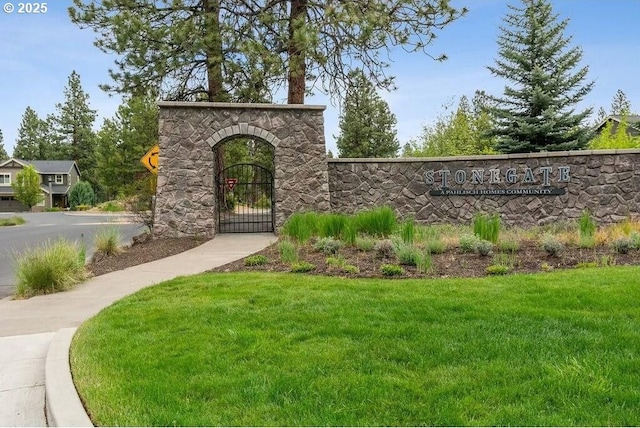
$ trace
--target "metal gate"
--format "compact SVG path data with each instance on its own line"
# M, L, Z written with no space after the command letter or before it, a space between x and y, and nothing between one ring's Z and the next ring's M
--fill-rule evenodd
M241 233L274 232L275 228L273 181L273 174L265 167L255 164L238 164L225 168L216 176L218 224L217 233Z

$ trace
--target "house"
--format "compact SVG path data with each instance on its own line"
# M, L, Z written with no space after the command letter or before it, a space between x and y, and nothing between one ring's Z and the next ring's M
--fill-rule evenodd
M625 116L619 115L610 115L605 118L596 126L595 131L598 134L600 134L608 123L612 123L611 133L614 134L617 132L618 126L622 121L626 121L627 127L627 134L632 137L640 136L640 115L629 115Z
M43 195L43 200L37 205L33 207L34 212L53 207L65 208L69 206L69 195L71 188L80 180L80 171L75 161L67 160L22 160L14 158L0 162L0 212L7 212L28 211L28 207L15 199L13 189L11 185L18 173L26 166L32 165L41 176L41 188Z

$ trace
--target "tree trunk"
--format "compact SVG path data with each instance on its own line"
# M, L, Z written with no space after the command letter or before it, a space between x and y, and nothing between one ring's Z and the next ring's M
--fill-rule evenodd
M206 48L207 62L207 76L208 82L207 95L208 101L223 101L225 97L223 91L222 63L223 59L222 46L222 41L220 31L220 4L219 0L202 0L205 13L205 38L210 40Z
M304 100L306 84L306 78L305 47L300 34L301 31L305 31L305 23L307 6L308 0L291 0L291 5L289 23L289 44L288 48L289 62L288 89L288 104L304 104Z

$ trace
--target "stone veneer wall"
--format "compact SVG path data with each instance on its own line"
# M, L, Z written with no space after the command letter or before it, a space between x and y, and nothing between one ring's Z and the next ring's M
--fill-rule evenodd
M505 224L532 225L578 218L584 209L589 209L598 222L607 223L619 221L630 215L640 215L640 150L605 150L597 151L558 152L529 154L417 159L329 159L329 187L332 211L347 213L386 204L394 208L400 217L414 216L419 222L441 222L468 223L476 212L499 213ZM500 189L505 193L518 189L537 192L541 189L563 189L567 194L554 196L524 195L430 196L430 191L439 189L441 185L439 170L451 170L448 188L455 191L480 191ZM505 184L505 173L508 168L517 168L518 184ZM484 184L472 184L472 171L484 169ZM455 182L454 173L463 169L468 178L461 186ZM551 167L548 187L544 186L540 167ZM535 183L523 183L525 167L531 168ZM569 182L561 182L560 166L569 166ZM499 183L489 183L491 169L500 169ZM435 184L426 184L425 173L434 170Z
M274 146L275 158L275 196L276 228L292 213L303 210L328 211L330 207L323 116L325 106L255 104L160 102L158 188L156 200L154 234L161 236L175 237L195 235L210 237L214 235L217 216L214 180L214 146L236 137L249 137L258 138Z

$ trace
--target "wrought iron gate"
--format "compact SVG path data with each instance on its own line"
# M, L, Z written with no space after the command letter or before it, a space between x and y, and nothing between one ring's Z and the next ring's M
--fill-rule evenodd
M273 181L273 174L265 167L255 164L237 164L226 168L219 173L216 178L218 223L217 232L222 233L242 233L273 232L275 228Z

